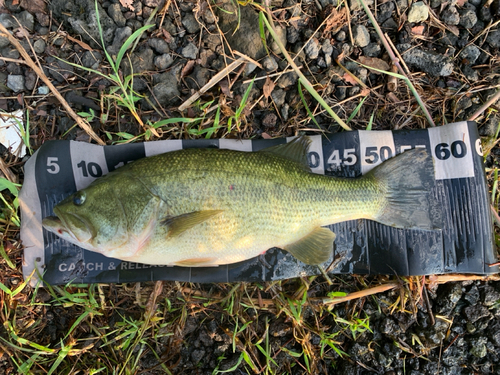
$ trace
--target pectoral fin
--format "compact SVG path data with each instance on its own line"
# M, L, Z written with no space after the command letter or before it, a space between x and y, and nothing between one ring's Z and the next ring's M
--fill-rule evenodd
M172 237L177 236L201 223L222 212L222 210L205 210L203 211L197 211L180 215L173 217L168 217L162 220L160 223L169 227L167 237Z
M328 260L333 252L333 245L336 235L329 229L318 227L312 231L312 232L301 239L291 244L285 246L284 248L298 259L303 262L310 265L318 265Z

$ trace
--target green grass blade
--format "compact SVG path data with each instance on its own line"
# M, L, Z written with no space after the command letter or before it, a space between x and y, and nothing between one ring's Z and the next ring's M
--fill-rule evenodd
M360 102L356 107L349 117L346 121L346 123L349 123L357 114L361 108L367 98L368 97L363 97L363 98Z
M137 30L129 37L127 39L122 46L119 51L117 55L115 64L116 68L116 72L119 69L121 61L122 61L123 57L128 49L136 39L140 38L143 32L149 29L154 26L156 25L152 24L149 24L151 25L146 25Z
M302 91L302 86L299 80L298 85L298 91L304 106L310 118L316 125L319 129L321 129L319 125L306 102L305 98Z

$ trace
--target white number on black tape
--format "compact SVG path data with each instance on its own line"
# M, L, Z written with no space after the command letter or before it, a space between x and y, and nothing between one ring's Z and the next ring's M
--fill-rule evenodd
M334 150L328 159L327 162L330 166L334 165L338 168L342 165L350 166L356 164L357 160L357 157L355 153L355 149L353 148L349 148L351 149L344 149L343 153L343 157L341 160L340 155L340 151L338 150Z
M475 147L476 145L476 152L479 154L477 155L483 156L483 151L481 141L478 137L478 139L476 141Z
M59 173L60 169L60 167L57 163L58 161L58 157L48 157L47 160L47 172L51 174L55 174Z
M361 171L364 175L374 167L396 155L395 146L392 131L359 131L359 135L361 156Z

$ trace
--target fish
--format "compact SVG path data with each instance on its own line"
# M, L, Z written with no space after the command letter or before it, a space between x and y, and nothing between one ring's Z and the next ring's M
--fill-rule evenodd
M222 149L184 149L137 160L93 181L89 186L69 196L53 207L54 216L45 217L41 223L45 229L82 248L116 259L153 265L167 265L189 267L205 267L236 263L256 257L275 247L285 250L307 265L320 265L332 257L336 234L324 226L349 220L368 219L396 228L432 229L429 187L424 183L435 173L432 158L425 149L415 148L389 159L359 178L340 178L312 173L308 164L307 155L311 140L306 136L300 136L286 144L275 146L256 152L246 152Z

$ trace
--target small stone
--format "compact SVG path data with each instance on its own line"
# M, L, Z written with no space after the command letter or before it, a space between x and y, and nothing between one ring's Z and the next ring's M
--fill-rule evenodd
M271 72L276 71L279 67L274 57L272 56L267 56L263 59L262 64L262 65L267 72Z
M82 65L88 68L94 69L94 70L98 68L100 63L102 60L102 56L100 52L96 51L87 51L83 54L82 59Z
M280 89L276 89L271 93L271 97L274 102L279 109L285 102L286 93L284 90Z
M363 53L365 56L372 57L376 57L380 56L381 52L381 47L379 44L375 43L370 43L365 47L363 49Z
M492 306L499 301L500 301L500 293L496 290L490 285L486 285L483 290L482 292L484 305L489 307Z
M340 30L335 36L335 39L340 42L344 41L346 38L346 32L344 30Z
M33 48L36 54L42 54L45 50L46 44L44 40L42 39L37 39L33 44Z
M205 356L206 353L205 350L201 349L194 349L191 353L191 358L194 364L198 364Z
M108 48L108 52L112 54L117 54L120 49L126 40L131 36L132 32L132 28L128 26L127 26L120 28L116 28L114 38L111 46L109 47Z
M414 3L411 8L408 17L408 22L413 23L417 23L422 22L428 19L429 14L429 10L427 5L424 2L420 1L415 3Z
M40 95L47 95L50 91L48 87L46 86L41 86L37 89L37 93Z
M460 20L459 24L465 28L468 29L472 28L475 24L476 24L477 20L476 12L470 9L463 10L465 11L460 12Z
M473 45L468 45L470 46L465 47L461 53L460 52L460 57L467 60L467 65L473 65L476 61L480 55L481 52L477 46Z
M24 90L25 88L25 79L23 75L9 75L7 78L7 86L15 92L19 92Z
M287 103L285 103L281 108L280 112L282 117L283 121L287 121L289 116L289 104Z
M27 29L31 31L35 30L34 29L34 18L32 14L30 12L26 11L22 11L17 17L18 20L21 25Z
M162 54L169 53L170 49L168 44L165 40L158 38L152 38L148 40L148 42L149 46L153 48L157 53Z
M144 48L142 51L132 54L131 59L132 65L132 69L131 69L129 60L124 58L123 63L125 65L124 72L126 76L132 73L140 73L150 71L154 69L153 59L154 57L154 53L151 48Z
M165 1L166 0L143 0L144 7L145 6L147 6L153 8L157 7L161 7L164 5Z
M186 58L194 60L195 58L196 60L199 51L197 47L193 43L189 42L183 49L182 47L181 55Z
M487 354L487 350L486 345L487 339L483 337L482 337L472 343L473 344L470 351L471 354L478 358L484 358Z
M500 29L498 29L494 31L490 32L486 40L491 47L494 48L500 48Z
M384 23L387 20L391 17L394 10L395 10L395 6L393 2L389 1L385 3L380 5L377 17L377 22L380 24Z
M287 28L283 27L276 26L275 30L278 37L278 38L284 46L286 46L287 38ZM277 42L272 37L271 45L271 49L275 54L279 55L282 53L279 47Z
M353 11L360 9L361 11L363 8L363 6L362 6L360 1L358 0L350 0L350 10ZM364 1L367 7L369 7L374 4L374 0L368 0Z
M160 82L153 87L154 97L150 98L153 100L156 99L160 105L169 106L178 102L180 93L177 84L177 80L171 72L168 72L161 75Z
M450 6L445 10L444 10L442 14L442 21L448 25L452 25L454 26L459 24L460 22L460 16L458 11L456 7L454 6Z
M188 32L188 33L192 34L196 33L200 30L200 26L198 22L192 13L188 13L183 17L182 22L183 26L185 27Z
M211 10L209 9L207 9L203 14L202 16L204 21L208 24L212 24L216 22L216 20L215 16Z
M118 27L124 27L126 24L126 20L121 10L121 8L120 4L116 3L115 4L111 4L108 8L108 13Z
M449 76L453 71L454 66L450 58L442 55L431 52L424 51L417 48L415 48L403 54L403 58L406 63L414 66L435 77L442 76Z
M286 37L287 35L287 41L292 44L297 42L299 40L300 36L299 32L298 31L295 27L291 26L292 27L288 27L287 30Z
M462 71L466 78L470 81L475 82L479 80L479 75L477 71L473 69L468 65L466 65L462 70Z
M162 54L164 55L156 56L154 59L154 64L158 69L162 70L166 69L172 65L174 60L173 61L173 57L169 54Z
M325 56L331 56L331 55L333 52L333 45L332 47L331 42L329 39L325 39L322 44L321 48Z
M33 70L29 69L25 71L25 86L26 90L31 91L34 89L38 78L36 74Z
M0 49L1 49L9 45L9 43L10 43L8 38L6 37L4 37L0 35Z
M17 23L12 16L6 13L0 13L0 24L2 24L5 28L10 29L17 27L18 27Z
M489 7L483 7L485 6L481 7L478 14L479 14L479 19L486 23L491 21L492 17L492 15Z
M370 40L370 36L369 32L365 26L363 25L356 25L353 30L354 43L358 46L361 47L365 47L369 44Z
M480 305L474 305L468 307L464 309L464 312L467 317L467 318L470 323L474 323L480 319L482 318L489 317L491 318L491 314L488 309L484 306Z
M278 79L277 84L278 87L285 89L291 86L295 85L298 79L298 75L294 72L290 72L283 75Z
M305 52L308 57L313 60L318 58L319 54L320 46L318 39L314 38L312 38L306 45L304 49Z
M395 20L391 17L383 23L382 26L383 29L396 30L398 29L398 25Z
M263 126L266 130L271 129L271 130L275 128L277 121L278 118L276 114L274 113L267 113L262 120L262 124Z

